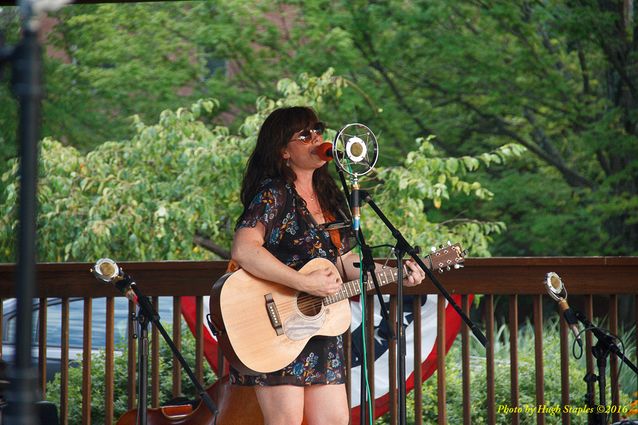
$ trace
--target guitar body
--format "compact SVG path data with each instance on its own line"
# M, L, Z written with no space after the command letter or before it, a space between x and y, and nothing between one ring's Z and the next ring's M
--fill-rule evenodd
M217 331L218 341L227 359L241 373L254 375L279 370L291 363L303 349L310 338L317 335L336 336L345 332L350 325L351 317L349 301L345 299L325 306L321 298L302 293L286 286L255 277L242 269L222 276L213 286L210 299L211 320ZM306 273L323 268L337 269L328 259L316 258L307 263L299 272Z

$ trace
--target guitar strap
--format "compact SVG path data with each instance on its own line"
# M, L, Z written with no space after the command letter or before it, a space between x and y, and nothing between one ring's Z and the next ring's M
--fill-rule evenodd
M234 272L240 269L241 269L241 267L235 260L231 259L227 264L226 273L229 273Z
M328 231L332 242L339 251L342 249L342 243L340 234L339 229L330 229ZM332 222L336 220L336 217L330 212L323 211L324 219L326 223Z

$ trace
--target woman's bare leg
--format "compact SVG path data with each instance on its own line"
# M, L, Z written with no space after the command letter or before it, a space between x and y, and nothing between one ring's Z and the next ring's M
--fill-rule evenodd
M337 385L313 385L305 388L305 417L308 425L323 425L327 424L336 425L347 425L349 421L350 410L349 410L346 391L345 384Z
M299 425L302 423L304 411L304 387L288 385L277 385L275 386L255 386L255 391L262 413L264 417L265 425Z

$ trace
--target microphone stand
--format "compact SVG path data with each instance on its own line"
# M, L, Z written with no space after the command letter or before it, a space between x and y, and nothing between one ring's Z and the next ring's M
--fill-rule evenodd
M140 339L138 347L138 408L137 425L147 425L147 402L148 366L148 327L150 323L155 325L174 355L180 363L198 392L198 395L213 415L214 419L213 425L216 424L218 412L217 407L208 394L199 382L161 323L159 315L148 298L144 295L130 276L124 274L124 280L116 283L116 287L126 294L128 287L133 291L137 300L137 311L132 319L138 323L139 337Z
M628 359L614 342L614 338L605 332L599 327L590 322L585 315L574 309L575 316L598 340L591 350L593 357L597 359L598 376L590 372L585 375L584 379L587 384L587 391L586 398L587 406L591 409L589 414L588 421L591 425L601 425L607 423L606 404L606 365L608 357L613 354L621 360L633 371L638 375L638 368ZM597 379L599 386L599 404L595 405L595 394L594 383Z
M147 425L147 413L148 407L147 394L148 372L148 340L149 318L142 309L138 306L136 313L133 313L131 319L137 323L137 329L138 333L132 336L139 339L138 348L138 404L136 425Z
M389 324L389 313L385 306L379 283L375 272L376 264L374 260L370 246L366 243L364 235L360 227L356 231L356 236L361 250L362 258L360 266L362 273L365 288L368 276L371 276L376 294L380 305L380 310L384 320ZM364 350L359 346L361 357L360 394L360 425L365 425L368 410L367 403L372 403L374 399L374 394L370 394L372 400L368 400L367 396L366 375L363 370L367 371L367 358L363 358ZM343 171L337 165L336 167L346 198L350 206L352 204L350 195ZM391 327L388 327L389 337L390 340L395 339L396 336ZM365 318L362 317L361 324L363 330L365 326ZM365 297L367 293L363 290L359 297ZM365 304L365 299L361 302ZM375 308L373 304L370 308Z
M476 324L466 315L417 254L417 250L410 245L404 237L389 220L379 208L367 191L361 191L360 195L363 200L367 202L377 215L391 232L396 241L395 250L397 261L398 274L397 283L397 326L399 335L397 343L397 370L399 409L399 419L398 423L402 425L407 423L406 412L405 361L406 347L405 335L403 325L404 320L403 313L403 287L402 283L403 279L403 255L407 254L420 266L437 289L446 299L472 331L484 347L487 347L488 341Z

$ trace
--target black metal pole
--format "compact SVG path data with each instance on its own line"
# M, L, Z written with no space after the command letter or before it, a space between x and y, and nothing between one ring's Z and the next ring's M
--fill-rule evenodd
M148 402L147 398L148 388L148 360L149 344L148 331L150 318L147 317L139 306L134 320L137 322L138 328L138 394L137 425L147 425Z
M19 122L18 139L20 143L20 171L19 216L17 272L17 313L15 366L9 369L9 377L12 389L8 392L7 424L32 425L38 423L35 415L34 404L36 400L37 370L32 363L31 356L32 314L32 300L35 294L36 246L36 226L37 204L36 196L38 168L38 142L40 137L41 87L41 53L37 38L37 31L32 26L27 12L24 18L23 38L12 54L13 67L12 90L19 102Z
M606 409L606 365L610 352L607 348L606 349L600 339L592 349L592 353L597 360L599 391L599 405ZM607 423L607 415L597 409L601 423Z
M372 403L372 400L368 400L367 393L367 355L363 356L367 351L365 344L365 318L362 311L361 326L362 334L362 342L360 352L360 382L359 413L360 411L359 425L364 425L367 423L368 407L368 403ZM351 198L346 181L344 173L335 162L335 166L341 182L346 201L351 205ZM365 300L366 292L362 291L360 296L361 298L361 305L365 308L374 308L374 302L371 307L366 305ZM362 231L359 229L356 231L359 243L364 243L364 236ZM363 273L364 283L367 278L364 268L364 262L358 266L362 268ZM383 312L385 310L382 301L380 305ZM371 394L371 398L374 399L374 394Z

